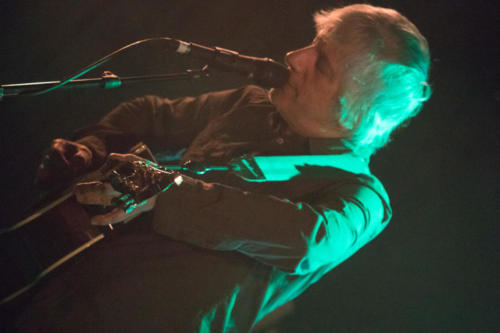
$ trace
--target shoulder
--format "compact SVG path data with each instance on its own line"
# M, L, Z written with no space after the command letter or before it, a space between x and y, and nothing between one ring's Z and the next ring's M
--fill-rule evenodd
M231 105L256 104L261 104L270 103L268 96L268 91L258 86L252 85L248 85L239 88L209 93L205 94L206 98L212 101L217 101L227 103Z
M349 212L363 215L363 220L378 224L385 226L392 216L392 211L388 194L383 185L378 178L370 174L355 174L343 171L338 171L338 177L327 190L322 200L331 205L334 204L336 208L346 214Z

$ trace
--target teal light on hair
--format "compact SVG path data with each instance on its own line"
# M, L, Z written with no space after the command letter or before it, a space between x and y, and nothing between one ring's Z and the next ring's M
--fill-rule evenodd
M426 83L430 61L428 44L415 25L395 10L362 4L356 4L328 11L317 12L314 17L318 36L338 49L339 62L344 64L339 69L338 74L342 79L340 102L332 111L336 117L339 129L354 150L372 153L382 147L388 142L391 132L408 119L416 115L425 101L429 99L431 90Z
M361 102L368 103L357 107L366 108L365 112L361 112L366 115L356 119L356 124L349 124L353 127L352 141L356 144L360 144L364 146L370 146L376 149L382 147L387 143L390 134L393 130L404 122L417 114L421 108L423 103L429 99L430 95L430 90L425 82L425 78L420 71L410 67L399 64L394 64L382 63L383 70L381 71L379 81L381 86L378 92L372 96L372 99L363 101L353 101L353 104ZM352 109L356 105L349 105Z

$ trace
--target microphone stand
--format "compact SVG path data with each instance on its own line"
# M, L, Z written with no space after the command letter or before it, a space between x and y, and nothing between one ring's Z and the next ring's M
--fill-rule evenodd
M97 87L107 89L120 87L128 84L153 81L196 80L210 78L210 73L206 64L201 70L193 70L189 69L184 72L180 73L161 74L123 77L120 77L109 71L105 71L100 78L90 78L73 80L69 82L57 89L70 89L93 88ZM25 96L31 96L38 92L55 86L61 83L61 81L46 81L44 82L35 82L15 84L8 84L0 85L0 101L6 98Z

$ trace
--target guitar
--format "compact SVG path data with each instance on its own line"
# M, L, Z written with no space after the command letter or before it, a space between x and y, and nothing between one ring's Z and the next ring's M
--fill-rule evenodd
M10 227L0 230L0 265L1 269L0 290L0 306L5 305L29 291L52 272L91 246L102 240L112 227L97 227L90 224L91 215L88 209L76 201L72 185L55 199L32 212L29 216ZM145 144L139 143L131 149L130 153L155 162L153 154ZM103 174L99 170L79 178L75 183L91 180L103 180Z
M106 233L104 229L90 225L90 215L86 209L75 200L73 188L65 192L57 199L35 212L25 219L11 227L0 231L0 267L2 267L2 276L0 282L0 305L6 304L26 292L57 268L89 247L103 239ZM160 167L153 165L153 182L135 182L133 172L129 176L126 171L114 179L119 179L116 189L124 194L121 207L126 210L166 188L172 181L171 177L162 177L166 169L184 171L200 174L210 171L232 171L246 181L286 181L298 176L316 179L328 179L331 170L343 170L353 173L369 174L367 163L354 156L334 155L299 155L295 156L245 156L232 160L227 166L207 166L201 163L194 163L177 166ZM151 151L141 143L132 148L130 152L147 160L136 164L148 165L148 160L156 162ZM91 174L77 181L99 180L102 175ZM133 187L138 187L140 191L133 191ZM139 167L138 175L143 173ZM45 231L52 229L50 235ZM140 190L147 187L146 191Z

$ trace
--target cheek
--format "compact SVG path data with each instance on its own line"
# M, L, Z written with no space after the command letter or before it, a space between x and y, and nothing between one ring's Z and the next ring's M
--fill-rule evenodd
M311 89L304 91L297 96L297 104L300 104L301 106L311 110L316 110L325 108L326 106L330 104L331 99L325 92L318 87L311 87Z
M324 80L324 81L316 87L315 92L315 96L319 106L320 103L322 107L332 109L334 105L338 103L340 99L338 95L338 85L334 82Z

